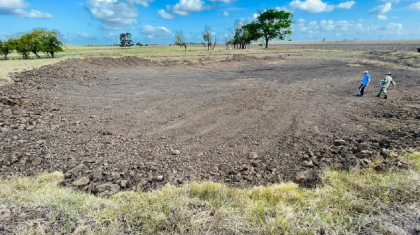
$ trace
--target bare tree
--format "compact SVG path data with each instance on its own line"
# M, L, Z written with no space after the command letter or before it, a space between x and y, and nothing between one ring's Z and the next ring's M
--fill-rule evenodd
M215 38L212 50L214 50L216 46L217 41L217 37L215 37Z
M185 40L185 36L184 38L182 31L178 32L177 32L175 37L175 41L174 44L176 45L183 46L185 49L185 53L187 50L187 44Z
M226 34L225 36L225 40L226 50L230 49L229 48L229 44L231 44L232 37L230 36L232 35Z
M211 28L207 25L206 25L204 30L202 34L203 38L204 41L207 42L208 52L210 49L210 47L212 39L212 32Z

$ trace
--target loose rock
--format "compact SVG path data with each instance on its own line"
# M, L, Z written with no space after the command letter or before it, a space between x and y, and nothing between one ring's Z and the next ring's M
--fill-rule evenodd
M74 181L72 185L75 186L82 186L87 185L90 181L89 177L84 177L82 178L81 178L75 181L75 183Z

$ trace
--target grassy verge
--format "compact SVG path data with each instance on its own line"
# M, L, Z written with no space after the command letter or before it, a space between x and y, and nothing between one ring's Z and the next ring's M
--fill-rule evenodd
M420 199L420 153L416 152L405 157L416 162L417 167L410 171L392 171L385 173L378 173L371 169L354 172L347 172L328 170L324 173L325 186L314 190L301 188L293 183L284 183L265 187L261 186L248 189L229 188L225 185L211 182L193 183L176 187L168 184L162 189L149 192L121 192L109 198L101 198L60 187L59 183L63 177L61 173L45 174L39 177L6 179L0 179L0 205L17 205L28 211L48 210L47 215L20 223L20 227L16 227L15 232L23 234L43 234L49 231L53 233L102 234L120 234L129 233L154 234L195 234L199 233L212 234L308 234L328 232L334 234L375 233L400 234L394 231L404 231L407 222L399 227L397 220L407 221L413 215Z

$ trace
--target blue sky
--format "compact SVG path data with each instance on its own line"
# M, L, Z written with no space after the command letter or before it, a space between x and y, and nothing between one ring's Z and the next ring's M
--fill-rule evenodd
M292 41L307 41L320 40L324 37L328 40L356 39L361 40L377 40L380 36L383 40L420 39L420 0L375 0L371 1L353 0L348 1L308 0L271 1L231 0L0 0L0 38L5 38L14 33L29 31L34 28L56 29L73 44L111 44L115 42L118 34L128 30L133 34L134 42L151 43L172 43L176 32L182 30L188 41L195 42L202 42L201 32L206 24L210 26L219 42L223 41L225 36L236 20L246 20L251 21L256 15L258 10L274 8L293 12L295 24L293 30Z

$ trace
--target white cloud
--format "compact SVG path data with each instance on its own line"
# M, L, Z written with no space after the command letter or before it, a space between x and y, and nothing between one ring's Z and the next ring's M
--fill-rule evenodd
M358 22L364 22L364 19L358 19Z
M178 3L171 7L172 6L167 6L167 10L171 10L171 13L179 15L184 16L188 15L193 12L199 12L212 9L211 8L211 7L205 4L205 2L200 0L180 0Z
M138 9L138 4L147 7L152 0L119 0L121 1L113 0L86 0L86 6L87 10L91 13L93 19L99 20L103 23L102 26L103 29L108 29L119 30L137 23L135 19L139 16Z
M289 9L288 9L285 7L276 7L275 9L278 11L283 11L290 12Z
M255 13L254 13L253 16L254 20L255 19L260 15Z
M420 0L419 2L413 3L408 7L412 10L416 10L420 11Z
M29 4L22 0L0 0L0 9L6 9L11 10L16 9L20 9L29 7Z
M82 31L78 31L80 32L77 32L77 36L80 37L88 39L95 39L96 37L96 36L88 34Z
M302 33L309 36L320 36L324 37L331 36L344 36L353 37L356 35L376 36L378 33L391 35L398 34L402 34L403 27L401 24L391 23L385 26L381 25L372 25L366 26L358 22L350 21L342 20L344 21L323 20L319 21L312 21L308 23L303 19L299 19L294 27L296 32Z
M394 33L401 34L402 30L403 30L403 26L400 24L395 23L391 23L386 26L386 30L391 33Z
M399 3L400 0L379 0L380 2L391 3L396 2L394 3Z
M300 19L299 18L297 22L300 23L305 23L307 21L301 18Z
M294 9L298 9L306 11L312 13L329 12L334 10L335 6L336 5L330 5L326 3L321 0L303 0L305 1L297 0L293 0L293 1L289 3L289 6Z
M28 12L22 9L28 8L30 5L26 2L23 0L0 0L0 14L9 15L15 15L20 17L29 18L37 18L44 19L53 18L53 15L48 13L41 12L33 9L29 12Z
M105 35L105 38L110 39L115 39L117 36L117 38L119 37L115 34L110 32L109 31L107 35Z
M354 1L346 1L348 2L343 2L337 5L337 8L340 9L350 9L354 6L356 2Z
M142 30L141 33L149 36L147 37L150 38L161 37L165 37L172 36L173 35L171 31L168 29L162 26L158 27L154 27L149 25L145 25Z
M127 0L128 3L133 4L138 4L144 6L144 7L148 7L150 2L151 3L155 0Z
M378 14L377 19L382 20L387 20L387 16L385 15L379 15Z
M380 5L376 7L369 11L369 13L378 14L384 14L388 12L392 9L392 5L391 3L387 3L383 5Z
M219 2L230 3L235 0L208 0L214 2Z
M166 10L162 9L158 11L158 14L161 19L167 19L169 20L174 19L175 16L169 13L168 13L164 11Z
M225 11L223 14L225 17L230 17L230 14L229 13Z

